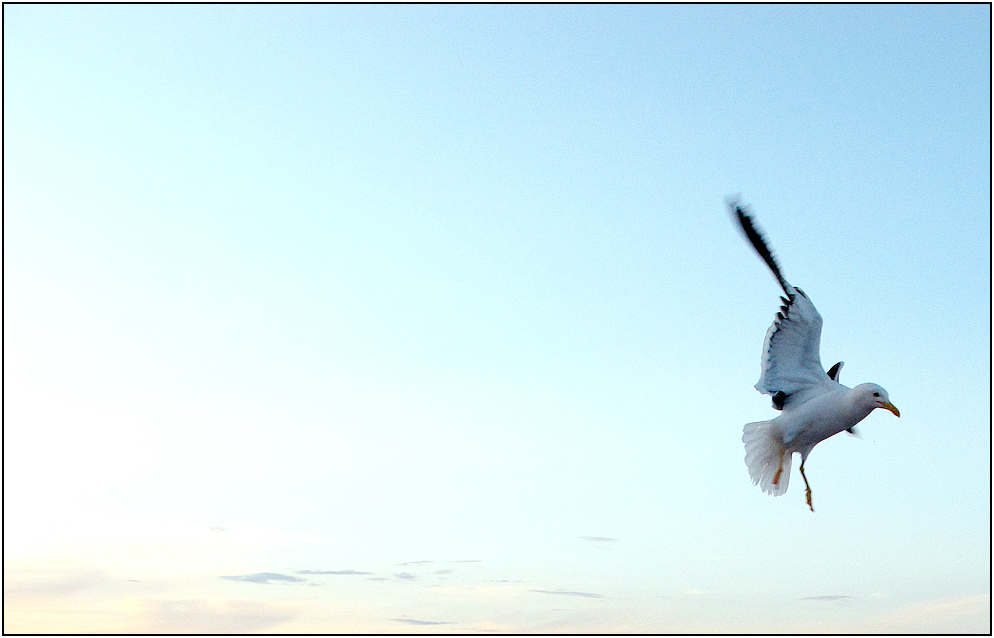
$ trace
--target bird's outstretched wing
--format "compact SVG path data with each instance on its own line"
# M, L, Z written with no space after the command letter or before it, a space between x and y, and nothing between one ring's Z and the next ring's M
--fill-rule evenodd
M761 365L761 376L755 387L761 392L779 397L779 410L799 394L833 382L821 365L819 352L822 318L804 292L795 288L795 293L787 299L768 331L764 343Z
M783 304L765 338L761 362L761 377L755 386L761 393L773 395L774 408L780 409L796 400L804 401L809 395L822 393L826 384L834 382L822 367L819 354L822 318L806 294L801 290L790 285L784 278L768 246L754 224L746 208L733 201L728 204L750 242L777 279L787 296L782 298Z

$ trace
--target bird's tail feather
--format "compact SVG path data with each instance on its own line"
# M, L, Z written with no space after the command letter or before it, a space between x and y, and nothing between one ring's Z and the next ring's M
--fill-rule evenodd
M775 430L770 420L745 424L742 438L746 451L745 461L753 482L759 485L763 491L775 496L783 495L787 490L790 475L792 454L787 451L781 437Z

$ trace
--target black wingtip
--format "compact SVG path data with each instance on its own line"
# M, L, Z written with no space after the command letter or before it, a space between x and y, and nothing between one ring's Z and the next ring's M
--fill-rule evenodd
M833 381L839 382L839 374L844 362L838 362L830 368L827 374Z
M754 248L771 270L788 297L791 295L790 286L783 277L777 263L764 239L751 218L748 207L740 204L738 198L729 198L727 202L730 210L737 219L742 230Z

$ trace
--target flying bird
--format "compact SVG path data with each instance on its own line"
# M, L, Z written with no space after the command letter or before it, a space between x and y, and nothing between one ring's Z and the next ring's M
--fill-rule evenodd
M850 388L839 383L839 373L844 363L838 362L826 373L822 366L819 353L822 318L806 294L786 281L770 249L755 226L747 208L732 200L729 207L751 244L770 269L784 291L783 303L765 337L762 354L760 379L754 386L759 392L772 396L773 407L782 413L772 420L749 423L744 426L745 461L752 479L763 491L775 496L784 494L788 487L792 457L795 452L801 455L800 473L805 482L807 504L813 513L812 493L805 471L805 462L812 449L820 442L843 431L855 434L854 426L879 407L900 417L899 410L891 403L887 392L877 384L866 383Z

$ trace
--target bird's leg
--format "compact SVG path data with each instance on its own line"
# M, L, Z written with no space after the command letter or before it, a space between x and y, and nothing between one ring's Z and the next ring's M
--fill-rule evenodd
M805 483L806 487L806 497L807 503L812 512L814 512L812 501L812 492L804 471L804 462L802 461L800 468L800 472Z
M779 453L779 466L777 471L773 479L773 485L778 485L783 469L784 449L781 449Z

